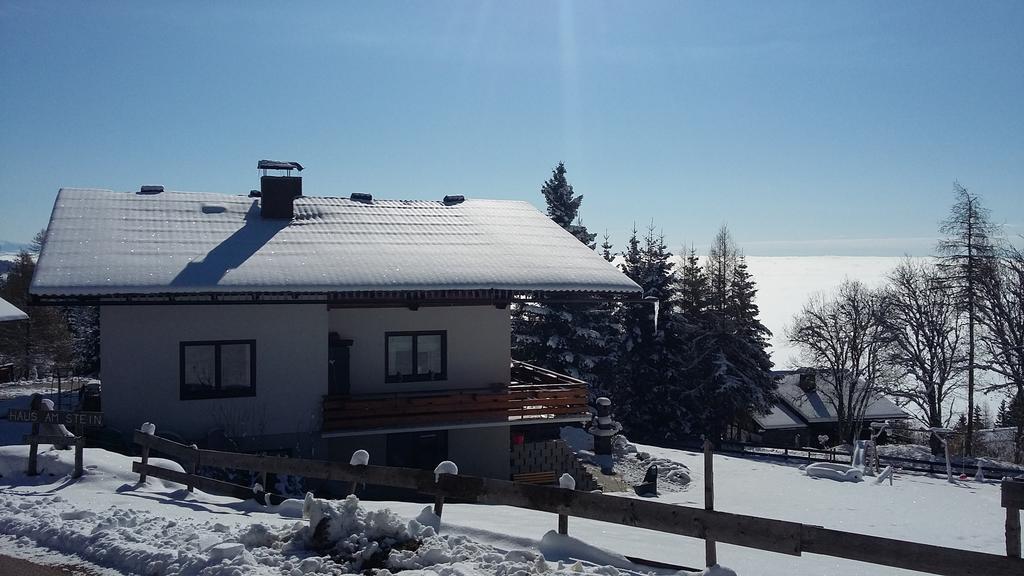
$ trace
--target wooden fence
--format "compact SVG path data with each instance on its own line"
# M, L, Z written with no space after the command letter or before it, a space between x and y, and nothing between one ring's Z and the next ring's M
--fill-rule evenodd
M150 476L197 487L204 491L246 499L254 497L251 488L196 475L169 470L147 463L151 449L180 461L188 471L200 466L246 470L258 473L284 474L353 484L358 483L413 490L435 498L435 511L440 512L445 499L478 504L502 505L653 530L796 556L811 553L942 575L957 576L1021 576L1024 572L1024 562L1020 558L931 545L840 531L799 523L559 488L462 475L442 475L436 480L433 472L425 470L233 453L199 449L136 431L133 440L142 447L142 462L133 462L133 471L140 473L140 482Z
M851 463L852 457L849 453L808 448L794 448L729 442L716 449L715 453L728 454L739 454L747 456L755 456L812 462L826 462ZM879 455L879 461L883 466L889 464L906 471L946 475L945 462ZM1023 475L1024 470L983 464L981 466L984 477L991 480L999 480L1006 476ZM670 447L695 451L703 450L697 441L684 441ZM965 466L961 464L953 464L954 469L962 469L973 478L978 465Z

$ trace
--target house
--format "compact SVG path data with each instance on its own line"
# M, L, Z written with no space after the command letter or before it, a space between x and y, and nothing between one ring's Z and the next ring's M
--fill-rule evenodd
M262 161L261 189L246 196L176 192L148 185L135 192L66 188L59 191L30 291L36 304L100 306L102 405L106 423L124 436L148 420L164 433L199 442L228 438L244 448L347 461L355 449L368 449L373 463L424 467L451 458L467 473L508 477L510 445L554 424L590 420L584 382L512 360L510 350L510 303L530 300L591 301L640 299L641 288L526 202L447 197L433 201L380 200L363 193L340 198L303 196L298 164Z
M12 321L27 320L29 316L12 304L0 298L0 322L10 322Z
M14 322L28 319L28 315L6 300L0 298L0 323ZM13 380L15 372L13 363L0 363L0 382L9 382Z
M778 382L777 393L780 400L767 415L753 415L756 436L760 442L787 447L799 446L818 446L817 436L829 434L832 443L837 442L835 427L838 421L835 409L826 398L833 394L834 385L823 371L804 370L774 372ZM874 394L864 411L864 434L869 428L871 422L908 419L909 415L884 396ZM824 392L822 387L829 387Z

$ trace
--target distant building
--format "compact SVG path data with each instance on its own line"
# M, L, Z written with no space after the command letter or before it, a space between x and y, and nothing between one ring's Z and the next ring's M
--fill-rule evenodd
M752 416L753 428L747 432L757 441L780 446L792 447L798 444L807 447L819 447L817 436L829 434L831 444L850 441L836 438L835 426L838 421L835 409L826 398L834 389L834 385L824 371L802 370L774 372L778 382L779 401L768 414ZM864 434L871 422L908 419L909 415L884 396L875 395L865 409L864 418Z
M510 358L510 305L520 300L591 301L640 299L641 289L616 268L526 202L470 199L452 195L435 201L380 200L363 193L341 198L303 196L297 164L261 162L261 189L246 196L173 192L149 185L136 192L62 188L57 197L31 289L36 304L100 306L103 410L108 425L126 436L145 421L156 423L158 431L201 442L227 438L242 447L347 461L355 449L365 448L377 464L431 467L449 457L466 473L508 477L510 445L551 433L558 423L590 420L584 383ZM267 170L288 170L288 175L267 176Z
M0 298L0 322L9 322L13 321L26 320L28 319L28 315L9 302Z

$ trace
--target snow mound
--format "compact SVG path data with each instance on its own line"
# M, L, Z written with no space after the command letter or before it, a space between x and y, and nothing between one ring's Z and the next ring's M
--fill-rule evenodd
M842 464L823 462L809 464L804 470L805 474L811 477L828 479L847 482L859 482L863 480L863 471L857 468Z
M589 451L593 451L593 436L588 433L582 428L574 426L565 426L560 429L560 439L564 441L572 450L577 452L582 450Z
M359 505L359 498L350 494L346 499L339 501L313 499L309 504L309 525L297 534L307 548L322 554L327 553L334 562L344 565L347 571L361 571L367 562L376 567L380 567L393 549L417 548L423 538L434 535L433 528L425 527L415 520L407 523L388 509L368 511Z

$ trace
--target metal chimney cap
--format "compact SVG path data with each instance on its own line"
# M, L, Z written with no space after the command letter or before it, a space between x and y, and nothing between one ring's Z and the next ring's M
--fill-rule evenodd
M258 169L263 170L295 170L302 171L303 169L302 165L298 162L265 160L260 160L258 163Z
M368 193L355 192L350 194L350 200L355 201L369 203L373 201L373 196Z

